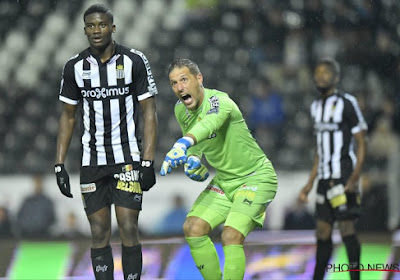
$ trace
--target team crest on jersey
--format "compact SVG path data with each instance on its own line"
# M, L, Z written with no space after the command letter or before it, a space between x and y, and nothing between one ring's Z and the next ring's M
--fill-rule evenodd
M209 100L211 106L209 112L208 110L207 115L209 114L213 114L214 112L216 115L219 111L219 99L215 96L213 96L208 99L208 102Z
M116 68L116 78L119 79L124 79L125 77L124 66L120 64L121 65L117 65Z
M82 79L91 79L91 71L89 70L84 70L82 73Z

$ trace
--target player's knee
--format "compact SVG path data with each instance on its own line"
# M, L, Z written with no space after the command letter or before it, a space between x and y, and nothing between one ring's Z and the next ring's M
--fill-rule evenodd
M224 227L224 229L222 233L222 238L221 236L223 246L230 245L244 244L243 243L245 238L244 235L237 230L231 227Z
M331 236L332 230L332 226L327 223L321 223L317 222L316 232L316 236L318 240L328 240Z
M133 220L128 219L124 219L124 221L119 222L119 230L126 235L135 235L138 231L138 224Z
M94 244L107 246L111 231L111 226L106 223L91 223L91 231L93 245Z
M211 228L209 224L203 220L199 218L195 217L188 217L185 221L183 227L183 229L185 237L197 237L201 236L206 235L211 231Z
M354 234L355 234L356 230L355 229L355 225L353 220L348 220L346 221L339 221L338 226L342 237L347 236Z

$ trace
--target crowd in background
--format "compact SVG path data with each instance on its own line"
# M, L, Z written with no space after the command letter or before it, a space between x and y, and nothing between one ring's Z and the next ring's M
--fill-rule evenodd
M155 165L160 165L162 157L180 132L172 114L175 100L165 75L165 67L175 57L185 56L197 62L204 73L206 87L220 89L229 93L242 109L250 129L278 170L308 169L312 152L312 130L309 114L309 107L316 93L312 85L312 67L318 59L328 56L336 58L342 66L341 88L355 95L359 102L368 123L368 155L365 167L364 196L370 206L375 208L377 196L383 204L386 200L387 171L388 157L399 147L400 125L399 109L400 105L400 3L395 0L307 0L276 0L234 1L203 0L199 1L187 1L187 15L176 30L169 30L160 24L153 32L148 48L144 50L151 64L160 94L156 97L160 124L159 149ZM51 58L42 74L40 87L34 88L21 87L16 82L22 55L15 60L6 81L0 84L0 174L20 174L51 173L53 168L57 122L59 111L58 92L62 69L54 69ZM10 31L21 26L32 40L47 14L60 5L64 5L69 18L74 18L74 12L86 1L17 1L7 0L0 3L0 19L5 23L0 25L0 49ZM74 164L70 170L77 173L79 166L79 139L74 139L71 153ZM1 225L0 234L5 235L11 222L7 219L7 208L1 207L0 212Z

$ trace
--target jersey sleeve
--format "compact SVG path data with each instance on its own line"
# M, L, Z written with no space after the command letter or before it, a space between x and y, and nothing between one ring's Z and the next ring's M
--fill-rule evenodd
M151 70L149 62L144 54L136 50L132 49L131 52L135 53L138 57L138 58L133 65L133 80L134 86L133 84L134 92L136 93L138 101L140 101L156 95L158 93L154 78Z
M361 110L355 97L347 94L346 96L349 102L345 109L346 118L349 123L351 130L352 134L355 134L361 131L366 130L367 130L367 125L362 114Z
M205 116L195 125L187 132L195 136L197 142L201 142L201 141L206 139L221 128L226 121L231 117L231 113L235 105L235 104L229 97L217 96L213 95L208 100L204 100L204 102L209 102L208 106L210 107L207 112Z
M82 99L82 95L81 95L75 79L74 68L72 61L68 61L65 65L62 74L61 84L60 88L59 99L60 100L68 104L74 105L78 104L81 99Z

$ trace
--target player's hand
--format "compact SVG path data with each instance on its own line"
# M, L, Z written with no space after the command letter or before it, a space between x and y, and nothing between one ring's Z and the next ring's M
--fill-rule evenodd
M149 160L142 160L139 169L139 180L141 187L142 191L147 191L155 185L156 181L155 173L154 168L154 162Z
M353 178L352 176L351 176L346 183L344 190L346 192L356 192L358 188L358 180Z
M312 187L312 184L308 184L304 186L301 190L299 194L298 200L302 203L307 203L308 201L308 195Z
M197 181L202 182L206 180L209 176L208 170L207 167L202 164L201 163L200 159L196 156L192 156L188 157L187 161L184 165L185 174L191 179Z
M58 186L62 194L68 197L72 198L74 196L71 194L70 187L70 183L69 176L65 168L64 164L56 164L55 167L55 173L57 181Z
M167 154L163 162L161 167L160 174L163 176L167 175L166 174L171 172L172 168L175 168L183 164L187 161L187 149L192 145L190 141L187 139L189 137L183 137L179 139L178 139L171 149Z

